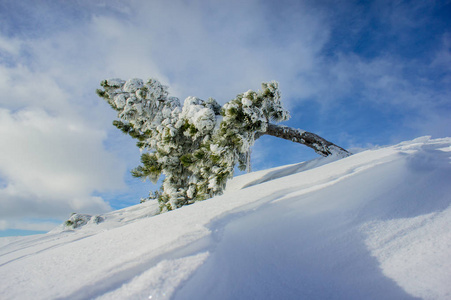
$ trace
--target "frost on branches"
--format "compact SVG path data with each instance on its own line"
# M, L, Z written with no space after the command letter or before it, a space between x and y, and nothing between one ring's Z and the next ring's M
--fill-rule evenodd
M171 210L222 193L227 180L233 176L234 167L238 164L241 169L246 168L248 153L255 139L264 134L277 136L281 133L287 135L290 128L269 123L283 121L289 119L289 113L282 106L277 82L262 83L262 90L256 92L251 90L239 95L222 107L212 98L205 101L195 97L187 97L182 106L178 98L168 96L167 88L154 78L144 82L140 79L131 79L127 81L119 79L111 79L101 82L102 90L97 90L98 95L104 98L118 113L118 119L112 124L137 140L137 146L144 151L141 158L142 165L131 171L134 177L147 178L155 183L163 173L162 192L151 193L151 198L158 199L162 211ZM304 135L309 132L296 131L297 136L278 136L305 144L324 156L334 152L347 154L345 150L325 140L321 141L314 140L314 145L307 144Z

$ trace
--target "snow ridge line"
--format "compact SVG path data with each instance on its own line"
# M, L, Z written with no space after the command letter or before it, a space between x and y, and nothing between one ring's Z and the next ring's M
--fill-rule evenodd
M379 161L369 165L365 165L357 166L347 171L346 173L342 173L314 183L309 185L309 187L299 190L299 188L294 189L293 188L294 192L288 192L285 196L280 198L281 199L274 200L274 203L288 199L298 197L302 195L308 194L319 190L336 184L353 176L357 175L362 172L377 166L391 162L393 160L385 160L383 161Z

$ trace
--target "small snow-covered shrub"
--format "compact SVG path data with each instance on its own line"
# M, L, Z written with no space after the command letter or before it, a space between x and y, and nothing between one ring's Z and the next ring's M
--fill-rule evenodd
M78 228L85 225L89 223L92 223L97 224L103 222L103 218L97 215L93 216L85 214L81 214L73 213L70 217L64 224L67 228L74 229Z

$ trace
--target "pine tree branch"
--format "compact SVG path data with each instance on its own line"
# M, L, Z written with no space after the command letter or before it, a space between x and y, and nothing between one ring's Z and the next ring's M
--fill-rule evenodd
M263 135L270 135L276 137L285 139L294 142L302 144L313 149L317 153L323 156L336 155L343 157L351 156L351 153L344 149L336 145L313 133L281 125L277 125L269 123L266 132L263 132L256 135L255 138L256 139Z

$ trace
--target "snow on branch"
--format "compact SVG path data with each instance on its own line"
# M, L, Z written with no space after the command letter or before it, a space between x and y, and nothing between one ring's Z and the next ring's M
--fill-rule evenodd
M108 102L113 109L117 111L119 120L112 122L118 129L138 140L137 145L141 150L145 150L141 158L141 165L132 171L133 176L150 179L155 182L164 174L162 192L152 193L150 198L159 200L161 211L174 209L222 193L228 179L232 177L236 164L242 169L249 168L250 150L256 138L266 134L298 142L310 147L323 156L337 154L343 157L349 155L347 151L314 134L270 123L288 120L290 115L283 107L277 82L263 83L260 91L248 91L239 95L221 107L212 97L205 101L195 97L187 97L182 106L178 98L168 96L168 88L155 79L150 79L146 82L140 79L131 79L127 81L119 79L109 79L101 82L102 89L97 90L97 94Z

